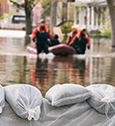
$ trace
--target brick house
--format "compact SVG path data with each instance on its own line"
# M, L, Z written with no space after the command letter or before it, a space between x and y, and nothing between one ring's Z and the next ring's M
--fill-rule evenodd
M9 11L9 6L7 0L1 0L0 3L0 15L1 17L4 13L8 13Z

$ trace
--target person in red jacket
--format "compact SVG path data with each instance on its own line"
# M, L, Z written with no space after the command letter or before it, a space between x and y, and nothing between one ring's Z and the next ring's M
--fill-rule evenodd
M79 33L79 31L74 24L71 28L72 28L72 31L70 32L66 42L67 46L68 45L72 39L73 39L75 35Z
M86 33L86 29L84 28L82 28L78 34L76 34L70 43L71 46L75 48L77 54L84 54L86 50L86 45L89 50L90 48L90 40L87 34Z
M36 28L35 29L32 34L32 38L33 42L36 42L37 54L41 53L42 51L46 53L46 55L49 51L48 50L49 43L47 42L50 40L52 40L52 36L48 29L49 28L45 25L45 21L46 20L42 19L39 26Z

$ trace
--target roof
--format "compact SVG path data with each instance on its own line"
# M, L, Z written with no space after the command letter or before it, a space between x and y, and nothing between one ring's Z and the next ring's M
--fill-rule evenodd
M106 0L75 0L75 6L107 6L107 4Z

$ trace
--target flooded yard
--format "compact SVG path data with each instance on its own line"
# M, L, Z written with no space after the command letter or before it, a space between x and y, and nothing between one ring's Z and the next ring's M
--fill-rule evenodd
M51 87L56 84L71 83L79 84L85 86L87 86L93 84L109 84L115 86L115 55L114 50L111 49L111 40L107 39L91 39L91 49L86 51L86 55L76 55L65 57L54 56L54 55L50 53L46 55L41 53L39 57L36 56L36 54L31 54L26 51L25 42L24 36L20 37L10 36L0 36L0 84L4 86L12 84L29 84L34 86L41 90L42 94L44 95L47 90Z

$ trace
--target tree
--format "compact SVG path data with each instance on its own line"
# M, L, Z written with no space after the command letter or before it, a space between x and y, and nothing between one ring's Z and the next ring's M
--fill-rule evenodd
M51 8L51 1L53 0L42 0L41 2L43 10L42 13L42 18L45 18L46 16L50 16Z
M112 45L110 46L115 47L115 7L114 9L115 5L115 0L106 0L109 10L110 19L111 23L110 26L111 24L111 35ZM97 0L94 0L94 2L97 2Z
M9 1L11 2L19 8L24 8L25 12L26 20L26 35L28 35L32 33L32 22L31 15L33 7L37 4L38 1L39 3L39 0L25 0L23 4L20 4L19 2L12 0Z
M35 5L34 4L34 0L25 0L24 8L25 8L26 24L26 35L33 33L32 32L32 23L31 14L32 10Z
M43 19L46 15L50 15L51 0L41 0L43 1L39 0L25 0L23 4L21 4L15 0L14 2L14 0L10 0L10 2L11 2L19 8L22 8L23 7L25 11L26 21L26 35L28 35L32 33L32 18L31 20L32 14L32 10L37 3L40 2L41 2L43 9L42 15Z
M55 25L56 27L56 14L57 10L56 12L57 8L57 0L52 0L51 7L51 15L50 28L52 34L52 29Z
M62 26L63 24L67 22L67 0L56 0L52 0L51 7L51 17L50 15L51 19L50 26L51 32L52 34L52 28L56 26ZM57 3L60 1L62 2L62 6L60 10L60 8L58 8L60 11L61 12L58 12L61 16L61 22L59 24L55 24L57 23L56 20L57 15L56 17L57 14Z
M109 11L111 22L111 31L112 45L110 46L115 47L115 11L114 7L115 5L115 1L113 0L107 0L107 4L108 4Z

